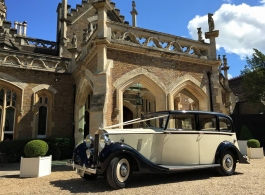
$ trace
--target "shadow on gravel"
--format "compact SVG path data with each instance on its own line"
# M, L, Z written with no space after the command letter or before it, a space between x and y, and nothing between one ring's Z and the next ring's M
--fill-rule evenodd
M135 188L147 186L152 186L160 184L168 184L173 183L190 181L207 179L215 177L219 177L219 174L213 169L206 169L202 170L199 170L182 172L166 174L144 174L134 173L130 180L128 188ZM108 184L105 178L100 177L95 180L86 181L81 178L79 179L75 179L60 181L55 181L51 182L52 186L58 187L63 190L67 190L72 193L96 193L109 191L113 190ZM243 173L236 172L235 175L239 175Z
M0 176L0 178L20 178L20 175L16 174L12 175L8 175Z
M59 172L68 171L72 171L74 170L70 167L65 165L52 165L52 172Z
M80 179L62 180L64 181L58 180L60 181L54 181L50 182L54 187L58 187L62 190L66 190L70 192L71 193L96 193L110 191L114 190L111 188L103 177L99 177L95 180L91 180L87 181L81 178Z

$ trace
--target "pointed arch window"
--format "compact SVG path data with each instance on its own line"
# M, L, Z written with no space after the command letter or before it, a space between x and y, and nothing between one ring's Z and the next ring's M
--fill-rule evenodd
M0 124L1 136L1 140L7 140L5 139L13 140L15 125L15 118L17 109L16 108L17 97L17 93L11 89L6 87L1 87L0 85Z
M49 101L47 96L41 95L43 96L39 96L39 100L38 105L39 105L38 110L38 119L37 136L39 138L45 138L47 134L47 130L48 112L49 107L48 105L48 101Z

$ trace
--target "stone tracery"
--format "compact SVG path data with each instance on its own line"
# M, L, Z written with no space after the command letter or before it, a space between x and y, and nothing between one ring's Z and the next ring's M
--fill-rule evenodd
M188 54L191 55L195 55L199 57L204 57L208 55L208 51L199 47L195 45L185 45L176 40L177 41L161 41L157 38L152 36L148 37L138 36L135 33L129 32L112 31L111 39L116 40L124 42L129 42L141 45L142 46L152 47L155 48L162 49L170 51L175 51Z

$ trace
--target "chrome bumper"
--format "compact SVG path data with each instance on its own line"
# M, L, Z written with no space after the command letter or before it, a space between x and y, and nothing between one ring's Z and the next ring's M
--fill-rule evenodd
M66 163L67 166L70 166L74 168L72 169L76 169L77 173L78 174L82 176L84 175L84 173L92 174L96 174L97 172L97 170L95 169L90 168L86 168L85 165L82 166L75 164L73 160L68 160Z

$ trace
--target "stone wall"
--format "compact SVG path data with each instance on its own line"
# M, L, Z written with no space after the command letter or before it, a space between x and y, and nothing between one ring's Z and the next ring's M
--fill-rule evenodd
M50 72L19 69L0 67L1 76L0 78L6 80L10 83L14 83L18 85L24 86L22 114L17 113L18 119L18 123L15 130L15 139L31 138L34 124L33 119L34 112L33 111L33 88L41 85L45 85L50 86L57 91L54 96L54 107L52 111L52 122L51 137L59 137L72 136L73 132L73 117L74 95L73 81L72 77L68 74L58 74L59 81L57 83L54 79L56 74ZM11 79L16 78L15 82ZM18 100L22 97L17 97ZM2 81L3 85L5 83Z
M67 47L66 45L63 49L63 57L66 57L71 58L71 53L67 51L67 48L72 48L72 46L71 42L73 37L73 33L75 33L77 37L77 48L80 50L83 42L83 38L84 30L88 28L88 22L87 18L89 18L95 15L96 10L95 9L91 7L91 5L86 4L87 9L92 9L82 15L81 12L82 10L78 11L80 12L75 12L75 16L76 15L80 14L80 18L74 18L70 20L74 20L70 22L72 23L68 23L67 27L67 31L66 35L68 40ZM73 19L77 19L76 21ZM74 21L76 22L73 22Z
M167 87L175 80L179 77L181 77L188 74L200 82L202 87L206 86L207 90L207 94L209 94L209 88L207 75L207 71L212 71L212 67L204 65L187 62L177 60L173 60L141 54L127 52L108 48L107 54L107 58L113 60L113 66L110 77L111 77L110 90L112 94L112 101L111 99L113 107L109 105L107 111L108 109L107 117L108 115L108 124L110 125L113 118L111 120L111 114L116 106L116 92L115 88L112 84L118 79L125 74L129 72L138 68L142 68L146 70L156 77ZM214 86L212 84L213 100L215 111L220 111L220 106L216 104L215 97L218 92L214 90ZM188 106L181 103L185 106L181 109L188 109ZM182 100L185 98L181 98Z

